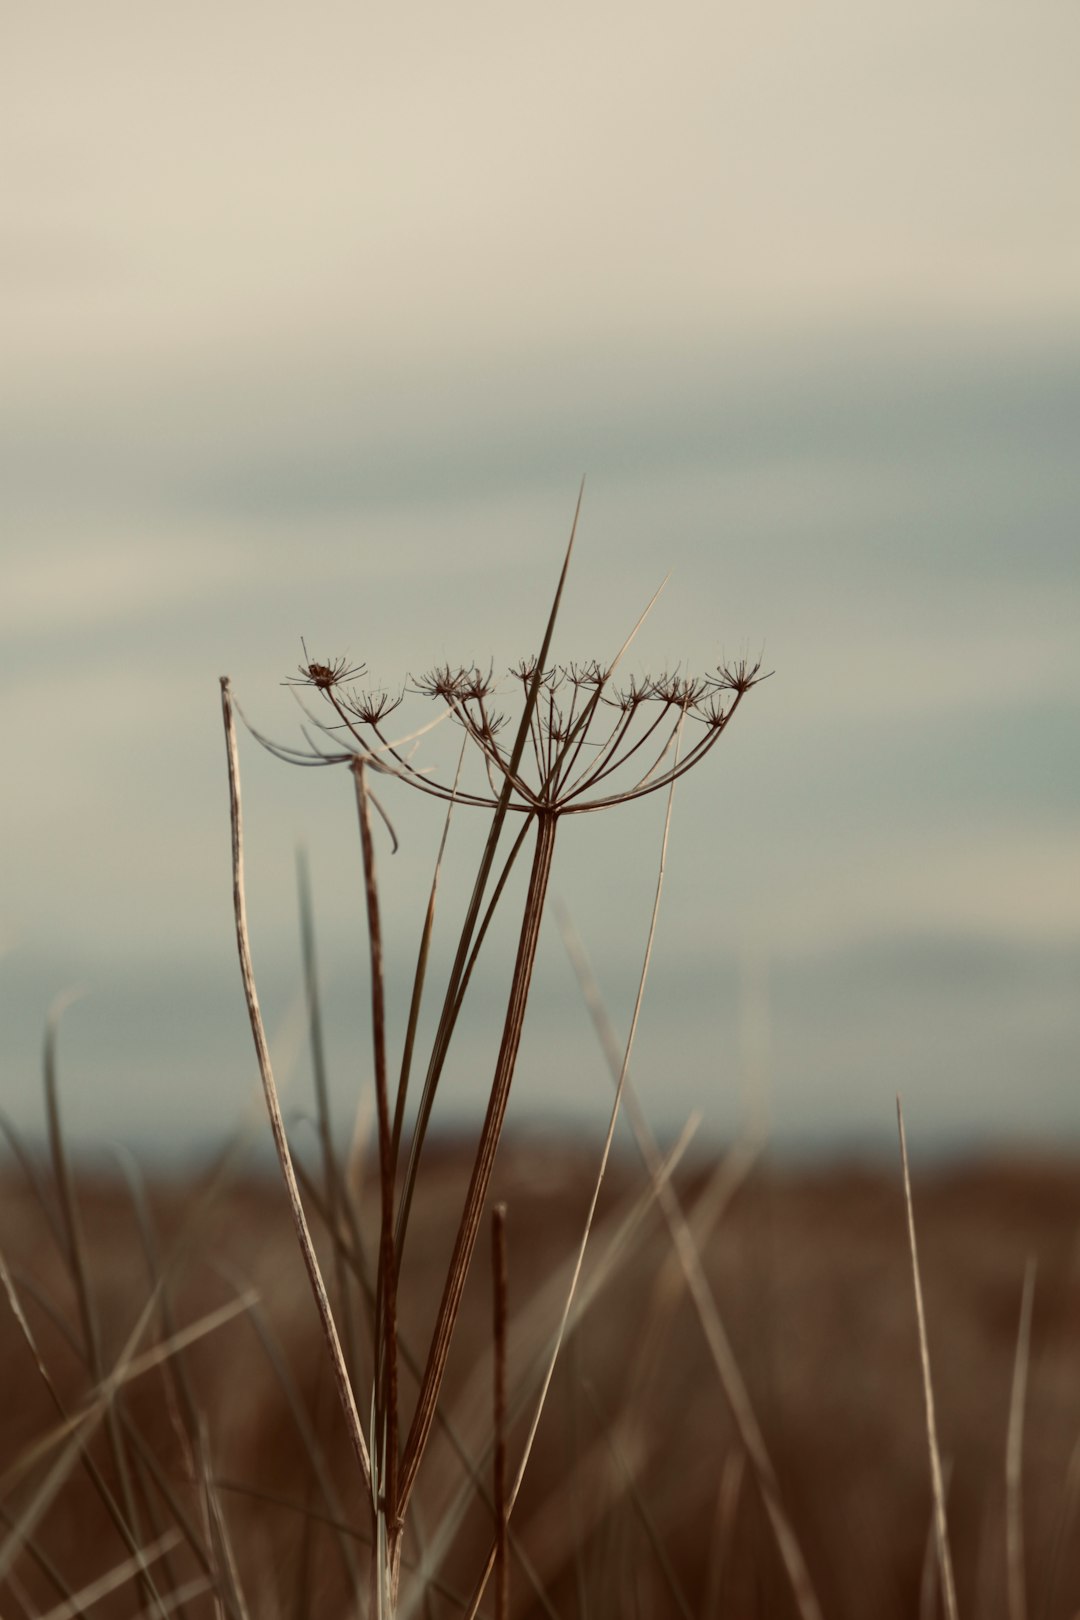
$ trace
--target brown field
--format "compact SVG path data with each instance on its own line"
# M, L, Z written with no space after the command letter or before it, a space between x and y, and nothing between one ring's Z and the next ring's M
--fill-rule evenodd
M141 1590L133 1580L69 1613L290 1616L354 1614L349 1558L364 1576L367 1521L281 1187L272 1176L234 1175L210 1201L202 1183L157 1179L146 1189L159 1255L148 1261L128 1185L89 1170L75 1178L103 1369L117 1361L158 1276L174 1325L190 1324L253 1284L261 1304L128 1384L90 1437L84 1455L60 1443L30 1452L91 1389L77 1290L57 1233L17 1165L0 1180L0 1242L56 1396L50 1397L8 1302L0 1301L2 1506L8 1527L37 1502L34 1530L0 1582L0 1615L44 1615L127 1556L104 1496L147 1543L180 1526ZM781 1495L826 1618L919 1617L941 1613L929 1543L931 1497L910 1261L899 1170L783 1168L762 1160L735 1180L700 1164L676 1177L681 1202L695 1224L712 1289L775 1468ZM613 1234L648 1182L629 1158L609 1172L585 1282L599 1288L563 1352L513 1525L512 1615L793 1617L800 1612L662 1217L651 1204L612 1260ZM916 1176L915 1206L960 1615L1015 1620L1021 1595L1032 1620L1064 1620L1080 1610L1080 1164L998 1161ZM419 1589L414 1566L425 1550L438 1575L416 1612L441 1620L462 1612L490 1542L491 1286L484 1238L470 1280L443 1405L454 1434L437 1431L420 1479L416 1524L406 1546L403 1594ZM494 1192L508 1203L511 1402L559 1319L562 1268L579 1235L595 1163L578 1145L517 1140L502 1147ZM466 1166L461 1152L433 1145L405 1265L400 1328L405 1349L430 1329ZM1019 1500L1009 1507L1004 1463L1023 1281L1029 1256L1037 1261ZM167 1330L156 1307L138 1344L159 1342ZM513 1468L528 1416L517 1416L509 1440ZM116 1455L128 1468L129 1506L121 1507ZM401 1398L407 1415L416 1385L403 1367ZM482 1486L469 1481L455 1444L475 1463ZM221 1603L206 1591L206 1564L215 1569ZM58 1206L51 1178L41 1171L46 1205Z

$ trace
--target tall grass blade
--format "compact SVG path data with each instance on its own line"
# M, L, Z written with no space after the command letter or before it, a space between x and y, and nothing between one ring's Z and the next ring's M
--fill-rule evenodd
M613 1460L621 1478L628 1499L645 1536L668 1591L673 1609L685 1620L694 1620L693 1612L676 1574L652 1514L642 1495L637 1479L618 1445L615 1428L603 1424L603 1416L593 1390L586 1385L586 1393L595 1414L601 1420L602 1432L608 1443Z
M1049 1620L1053 1613L1060 1580L1062 1561L1072 1533L1072 1523L1080 1503L1080 1437L1074 1443L1067 1467L1062 1501L1055 1532L1041 1611L1041 1620Z
M1006 1553L1009 1620L1027 1620L1028 1611L1024 1554L1022 1464L1024 1418L1030 1356L1030 1347L1036 1263L1033 1257L1028 1260L1025 1270L1010 1400L1006 1450Z
M508 1620L510 1599L508 1541L508 1507L506 1483L507 1373L507 1305L508 1287L506 1237L506 1204L498 1203L492 1213L493 1324L494 1355L493 1402L494 1469L493 1474L496 1553L495 1560L495 1591L496 1620Z
M132 1155L120 1144L113 1144L113 1149L129 1194L151 1287L158 1299L161 1333L167 1339L176 1332L169 1292L169 1278L163 1273L159 1258L157 1239L141 1176ZM184 1351L179 1350L162 1364L162 1388L165 1407L181 1450L190 1484L194 1489L197 1479L195 1452L199 1427L197 1406L187 1371ZM155 1502L147 1487L149 1479L162 1493L175 1519L176 1500L173 1492L160 1490L160 1470L149 1470L145 1460L147 1448L133 1444L133 1434L138 1434L122 1405L117 1407L127 1443L132 1447L150 1515L159 1531L155 1513ZM176 1587L170 1555L167 1550L162 1557L164 1583L171 1589ZM218 1604L220 1620L225 1619Z
M0 1128L46 1221L58 1251L62 1256L65 1252L66 1243L62 1221L36 1164L11 1120L0 1109Z
M736 1520L746 1466L746 1455L740 1446L728 1450L720 1473L713 1533L710 1538L708 1562L700 1615L702 1620L710 1620L721 1611L723 1585L734 1537Z
M340 1206L341 1184L333 1142L332 1118L326 1061L309 865L306 853L302 848L297 850L297 879L303 973L319 1139L322 1154L327 1223L333 1249L335 1282L345 1359L354 1390L358 1375L358 1362L348 1270L341 1252L339 1237L342 1217Z
M802 1620L821 1620L821 1609L794 1527L783 1503L779 1483L744 1380L706 1276L697 1239L687 1221L670 1180L658 1180L659 1150L624 1075L626 1059L619 1060L619 1048L595 981L582 952L577 951L575 964L614 1077L617 1072L628 1101L627 1113L646 1167L657 1188L657 1196L715 1367L738 1430L742 1447L750 1462ZM751 1155L741 1156L733 1171L737 1178L745 1173Z
M55 1000L48 1015L44 1048L44 1084L49 1142L65 1240L65 1253L74 1289L85 1350L85 1359L93 1382L100 1383L103 1373L101 1335L86 1263L85 1248L74 1184L64 1142L60 1109L57 1058L59 1027L65 1009L81 996L81 991L64 993ZM120 1511L109 1495L106 1505L129 1554L139 1563L139 1546L144 1538L118 1413L111 1402L105 1414L105 1426L117 1476L120 1498ZM140 1572L137 1580L145 1600L161 1609L161 1599L151 1574Z
M919 1267L908 1156L901 1101L897 1097L897 1110L900 1150L915 1298L931 1478L935 1515L935 1532L943 1598L947 1620L959 1620L947 1524L945 1493L937 1432L921 1276Z
M326 1522L345 1523L345 1515L325 1451L297 1386L281 1344L260 1304L255 1302L248 1313L248 1320L281 1392L297 1435L306 1455L310 1470L326 1508ZM358 1598L360 1591L360 1574L352 1543L363 1538L359 1528L350 1527L337 1535L344 1568ZM216 1269L238 1290L244 1281L232 1268L219 1262Z
M203 1495L209 1518L219 1577L219 1588L227 1599L231 1610L237 1614L240 1620L250 1620L250 1613L246 1604L230 1533L218 1491L215 1486L209 1451L209 1438L205 1424L201 1422L198 1439L198 1453Z

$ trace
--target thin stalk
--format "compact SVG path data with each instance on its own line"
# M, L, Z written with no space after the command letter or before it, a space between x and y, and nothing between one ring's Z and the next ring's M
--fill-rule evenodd
M339 1523L343 1518L343 1511L325 1453L319 1438L315 1422L296 1383L281 1344L260 1305L256 1303L248 1313L250 1325L278 1385L307 1459L312 1478L326 1506L329 1518ZM363 1539L355 1528L350 1528L347 1537L339 1535L338 1539L344 1568L358 1598L360 1589L359 1570L348 1538ZM246 1280L236 1269L219 1260L214 1268L238 1291Z
M141 1177L132 1157L125 1148L117 1143L114 1152L128 1188L150 1282L159 1296L161 1332L169 1338L176 1329L170 1308L168 1283L161 1275L156 1236ZM194 1483L196 1474L193 1445L198 1428L194 1397L184 1367L182 1353L162 1365L162 1385L165 1407L178 1441L189 1482ZM158 1518L157 1491L152 1496L150 1486L158 1487L158 1478L149 1474L137 1446L133 1446L148 1513L159 1534L163 1528ZM163 1585L170 1593L178 1584L170 1556L163 1555ZM128 1444L131 1440L132 1425L120 1405L118 1411ZM215 1606L218 1620L224 1620L224 1609L218 1601Z
M237 1613L240 1620L250 1620L250 1613L244 1596L231 1537L218 1492L213 1483L213 1474L209 1454L209 1439L205 1419L201 1417L199 1426L198 1455L203 1499L211 1528L211 1543L215 1549L219 1589Z
M85 1261L84 1243L75 1190L65 1147L60 1113L56 1053L59 1025L63 1011L81 992L64 994L54 1002L47 1023L44 1053L44 1076L49 1140L66 1240L67 1260L75 1291L88 1369L95 1384L104 1377L100 1330ZM141 1566L139 1548L143 1533L117 1409L111 1402L105 1413L105 1427L117 1475L122 1513L109 1499L103 1498L128 1553L135 1561L137 1583L144 1601L163 1614L162 1598L150 1573Z
M495 1576L496 1588L496 1620L509 1620L509 1598L508 1518L506 1484L507 1343L508 1293L506 1234L506 1204L498 1203L492 1212L492 1250L494 1307L493 1316L494 1357L493 1380L494 1408L493 1412L494 1458L493 1473L496 1546Z
M30 1189L49 1227L52 1236L60 1253L64 1253L65 1239L61 1222L38 1168L11 1121L0 1110L0 1128L15 1159L21 1168Z
M694 1620L693 1614L665 1547L658 1528L639 1487L636 1474L623 1455L617 1439L619 1425L605 1424L603 1412L592 1386L583 1380L584 1391L607 1443L628 1499L640 1524L668 1590L675 1609L684 1620Z
M670 1233L676 1255L739 1433L743 1451L751 1463L802 1620L820 1620L821 1610L795 1532L781 1498L778 1480L744 1381L714 1299L701 1261L701 1245L684 1213L676 1191L666 1177L660 1180L662 1166L657 1146L627 1077L623 1073L625 1058L621 1062L618 1041L600 997L599 990L579 943L568 940L574 965L613 1077L625 1089L628 1117ZM749 1160L745 1159L733 1170L737 1179L746 1170Z
M392 1164L396 1177L409 1081L433 931L437 894L454 805L452 800L448 806L436 859L414 977L398 1084L392 1135ZM455 793L459 785L468 739L463 737L454 783Z
M1025 1271L1011 1393L1006 1448L1006 1553L1008 1578L1009 1620L1027 1620L1028 1612L1023 1531L1022 1461L1024 1413L1030 1358L1031 1330L1036 1263L1032 1256L1028 1261Z
M490 1183L519 1047L549 881L557 827L555 815L537 815L537 839L500 1049L485 1118L410 1431L404 1451L399 1490L399 1512L404 1513L431 1430L461 1299L479 1230L485 1198Z
M385 1515L387 1526L391 1609L400 1554L401 1527L398 1511L398 1396L396 1270L394 1246L394 1180L387 1072L384 968L381 922L368 791L364 765L358 762L353 768L363 859L371 969L372 1032L378 1129L381 1220L376 1312L377 1336L376 1403L379 1454L380 1512Z
M922 1286L918 1258L908 1156L901 1102L897 1097L897 1110L900 1150L915 1298L932 1490L935 1514L935 1530L944 1604L947 1620L958 1620L958 1611L947 1525L944 1485L937 1431Z
M339 1176L333 1144L329 1087L325 1054L310 876L306 853L302 848L297 850L297 877L303 971L319 1138L322 1154L328 1229L333 1244L335 1280L347 1368L355 1388L359 1367L347 1268L341 1252L342 1219Z
M297 1235L329 1353L352 1447L367 1488L371 1491L372 1473L369 1455L336 1325L301 1201L272 1070L270 1054L256 991L247 921L243 860L243 836L238 752L228 676L220 680L229 777L234 909L238 951L249 1018L271 1127Z

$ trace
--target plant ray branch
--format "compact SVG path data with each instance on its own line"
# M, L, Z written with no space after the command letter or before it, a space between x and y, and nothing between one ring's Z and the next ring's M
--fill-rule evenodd
M655 591L613 658L601 675L594 692L576 725L571 728L565 744L554 761L552 773L557 779L561 776L564 780L571 773L592 718L599 706L604 688L612 678L616 670L646 621L667 585L669 573ZM580 738L578 747L572 755L570 751L576 739ZM569 755L569 763L563 766Z

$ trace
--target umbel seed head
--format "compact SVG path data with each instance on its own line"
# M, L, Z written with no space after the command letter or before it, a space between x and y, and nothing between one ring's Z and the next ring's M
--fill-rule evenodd
M712 674L690 675L677 669L655 677L633 676L621 687L613 683L614 668L594 661L540 667L536 658L523 659L507 672L522 691L523 704L516 727L510 728L510 716L491 707L498 690L492 666L440 664L407 684L415 694L443 704L441 719L460 727L482 757L488 787L478 792L446 783L413 763L411 743L434 723L396 740L387 735L383 722L402 704L406 691L360 690L354 684L367 670L343 657L326 662L311 661L303 641L304 662L284 684L314 689L336 716L330 723L311 715L314 724L336 747L286 748L259 738L273 753L294 763L317 765L345 763L370 767L438 798L493 808L504 799L507 810L555 816L582 813L632 801L666 787L695 766L715 744L747 692L765 678L760 663L743 659L718 665Z

